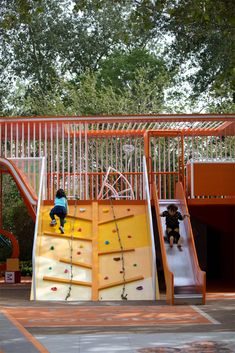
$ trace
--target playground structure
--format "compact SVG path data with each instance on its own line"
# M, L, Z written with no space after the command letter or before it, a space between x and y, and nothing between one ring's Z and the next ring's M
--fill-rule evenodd
M226 276L231 285L235 286L234 248L228 245L234 242L234 230L235 188L235 115L154 115L132 116L56 117L9 117L0 119L1 223L1 239L15 239L14 235L8 236L8 230L3 228L4 188L4 175L11 174L35 223L33 258L33 275L31 300L160 300L160 275L164 273L164 287L167 302L171 304L179 302L205 303L206 283L205 272L200 269L198 256L203 260L205 240L210 235L200 234L200 227L212 228L223 236L220 269L224 274L229 266L233 272ZM185 219L180 225L180 232L184 241L182 254L176 248L170 249L164 239L165 225L159 214L170 203L175 203L183 214L189 211L191 219ZM68 196L69 210L64 236L60 234L57 227L49 228L49 213L57 188L63 188ZM192 221L197 233L197 237L201 242L196 249ZM16 257L17 241L12 242L13 248L12 257ZM225 216L222 221L217 215Z

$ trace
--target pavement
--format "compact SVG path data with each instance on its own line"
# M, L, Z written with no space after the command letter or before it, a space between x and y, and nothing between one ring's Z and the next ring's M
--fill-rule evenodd
M169 306L165 304L164 295L159 302L149 301L75 302L62 302L30 301L30 279L26 280L19 284L6 284L0 281L0 353L92 353L174 353L218 353L235 352L235 292L219 292L207 293L206 305L185 305Z

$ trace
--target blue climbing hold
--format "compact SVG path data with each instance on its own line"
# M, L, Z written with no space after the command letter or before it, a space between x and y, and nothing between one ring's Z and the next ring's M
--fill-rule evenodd
M107 239L105 242L105 245L111 244L110 243Z

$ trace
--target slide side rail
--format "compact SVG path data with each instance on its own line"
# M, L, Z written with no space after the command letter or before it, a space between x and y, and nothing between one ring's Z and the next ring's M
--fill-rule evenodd
M188 236L188 242L189 250L193 268L194 278L195 276L196 287L198 293L202 293L202 300L203 304L205 304L206 294L206 273L200 269L197 256L194 240L191 224L190 220L187 217L184 222L186 227L186 229ZM181 207L182 211L183 214L187 214L189 213L186 200L184 191L183 186L181 182L177 182L176 185L176 198L180 200Z
M155 181L152 185L153 187L152 191L154 204L155 208L157 224L159 233L160 245L161 250L162 258L164 273L166 288L166 299L167 303L173 305L174 303L174 276L172 272L170 271L167 259L166 251L164 241L164 236L162 227L161 223L160 210L158 197L156 184Z

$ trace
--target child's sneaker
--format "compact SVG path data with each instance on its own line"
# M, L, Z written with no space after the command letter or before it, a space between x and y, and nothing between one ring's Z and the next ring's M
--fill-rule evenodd
M171 235L170 240L170 247L172 248L173 247L174 239Z
M183 251L182 248L182 247L179 243L177 246L179 251Z
M61 225L59 228L59 229L62 235L63 233L64 235L64 229Z
M52 220L50 224L50 226L55 226L57 224L56 220Z

